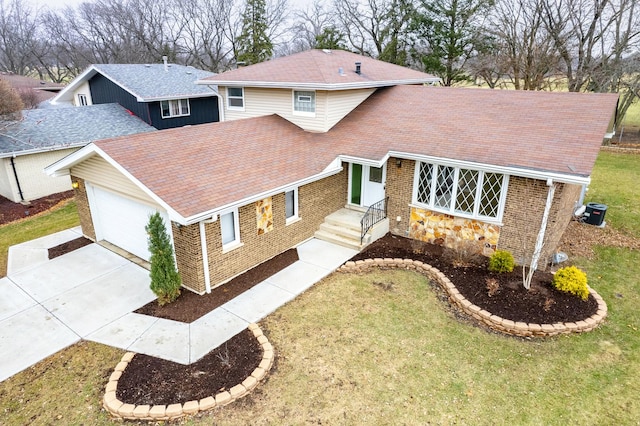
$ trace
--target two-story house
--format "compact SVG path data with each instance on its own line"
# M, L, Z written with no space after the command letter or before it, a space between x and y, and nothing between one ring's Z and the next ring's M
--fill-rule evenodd
M196 85L195 82L215 74L188 66L170 64L166 62L162 64L93 64L72 81L50 102L54 105L66 105L83 106L110 103L117 103L156 129L164 129L219 121L217 92L214 86Z
M616 110L616 94L544 93L432 87L434 76L342 51L312 50L202 79L201 84L218 86L221 97L221 122L95 142L47 168L49 175L69 175L77 185L76 197L84 235L97 241L106 240L142 258L149 258L144 227L151 212L161 212L169 228L184 286L198 293L208 292L242 272L314 236L360 247L385 232L485 254L504 247L523 259L523 247L533 247L548 230L547 223L557 224L561 231L549 233L538 255L544 259L553 251L591 172L601 143ZM369 221L379 223L367 230Z

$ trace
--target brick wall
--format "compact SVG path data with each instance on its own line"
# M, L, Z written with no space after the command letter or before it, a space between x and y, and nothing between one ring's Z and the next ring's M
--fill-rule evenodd
M511 251L519 263L532 253L540 226L547 196L547 187L545 181L521 178L512 176L510 178L503 220L497 248ZM390 220L390 232L397 235L409 236L411 206L415 162L410 160L402 160L402 165L398 169L395 158L390 158L387 164L387 173L386 192L389 197L388 212ZM560 239L570 220L581 190L579 185L557 184L554 200L548 221L545 245L543 249L541 268L546 267L546 261L556 250ZM401 222L396 220L397 216L401 216Z
M284 192L272 196L273 231L258 235L255 203L243 206L239 210L240 241L243 245L226 253L222 253L222 246L219 220L205 225L211 282L212 287L223 283L237 275L273 257L313 236L327 215L344 207L347 197L347 168L344 164L344 170L339 174L302 186L298 189L299 209L299 220L286 226ZM188 244L199 244L199 240L184 243Z
M74 189L75 200L83 234L87 237L95 241L96 239L95 231L92 219L84 180L75 176L71 176L72 183L77 183L78 187Z
M200 234L199 225L195 224L187 226L179 226L174 222L172 222L172 230L177 266L182 279L182 285L193 291L201 294L206 292L204 276L203 258L200 241Z
M541 224L547 197L548 189L545 181L516 177L510 177L502 228L499 241L498 248L510 251L518 263L529 263ZM545 269L547 261L556 250L561 237L571 219L574 207L580 196L581 187L576 185L556 183L556 190L545 233L545 239L539 269Z
M412 196L415 161L403 159L400 167L397 166L397 162L395 158L390 158L387 162L386 187L386 193L389 198L388 205L389 229L392 234L403 236L408 236L410 221L411 210L410 205ZM399 215L402 221L396 220Z

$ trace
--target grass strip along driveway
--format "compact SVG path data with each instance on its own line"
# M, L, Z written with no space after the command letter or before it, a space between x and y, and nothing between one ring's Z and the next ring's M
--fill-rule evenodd
M530 424L538 425L635 424L640 417L640 383L636 374L640 369L640 282L640 254L637 250L597 246L595 259L571 259L587 271L591 283L609 304L609 315L603 325L593 332L547 339L524 340L494 334L456 317L425 277L409 271L373 271L362 275L333 274L260 323L277 352L276 364L266 382L240 401L197 418L182 420L181 425L282 424L470 424L493 425ZM49 424L55 422L106 425L112 423L100 406L103 388L122 351L82 341L0 384L0 424ZM605 174L595 173L589 201L607 202L593 197L593 193L620 199L622 209L639 202L617 194L628 189L613 184L619 172L607 169ZM595 168L619 168L618 154L602 153ZM607 213L608 223L640 239L633 228L622 227L616 214ZM630 163L635 170L634 193L640 194L640 155ZM634 216L623 220L640 220Z

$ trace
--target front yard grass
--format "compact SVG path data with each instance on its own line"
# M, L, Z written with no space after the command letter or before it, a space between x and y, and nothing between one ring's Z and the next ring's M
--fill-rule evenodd
M12 246L73 227L79 225L79 221L75 201L70 201L48 213L42 214L31 218L27 218L20 221L0 226L0 277L6 277L8 248Z

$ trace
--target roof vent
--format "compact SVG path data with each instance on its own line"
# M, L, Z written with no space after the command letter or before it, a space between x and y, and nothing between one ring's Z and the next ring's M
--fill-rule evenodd
M164 68L165 72L168 72L168 57L166 56L162 56L162 59L164 64Z
M345 75L344 70L342 67L339 67L338 70L338 72L340 76L344 76Z
M356 74L360 75L361 73L361 62L355 62L356 69L355 70Z
M146 64L144 65L146 68L150 68L151 66L151 64Z
M326 54L331 54L332 52L332 50L328 49L322 49L322 51Z

